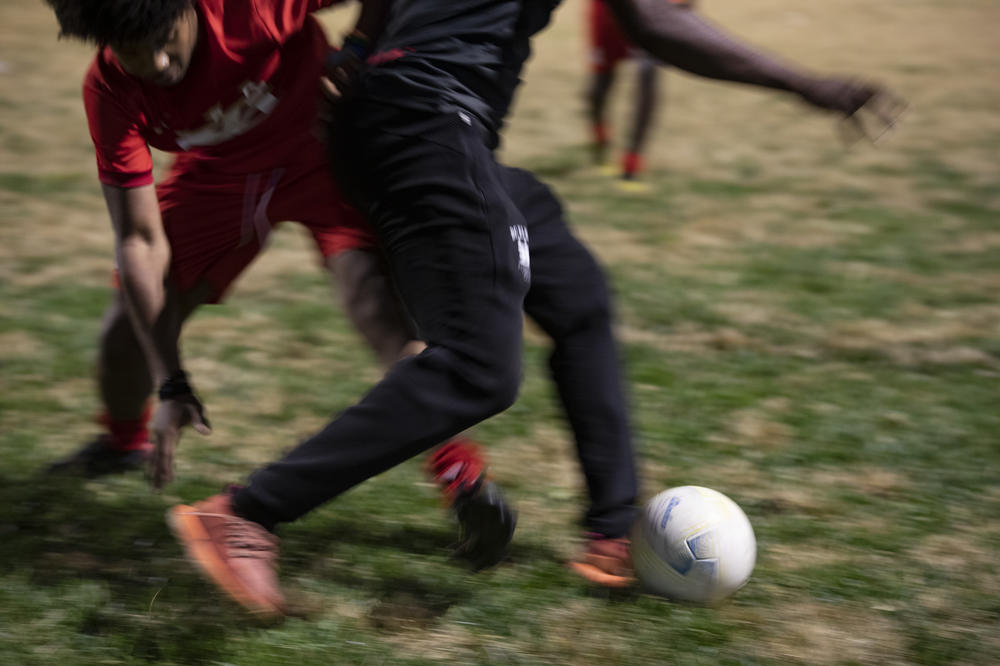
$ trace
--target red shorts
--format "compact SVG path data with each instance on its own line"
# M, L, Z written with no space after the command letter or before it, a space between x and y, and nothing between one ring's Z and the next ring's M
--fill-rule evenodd
M617 23L613 13L604 0L590 0L588 11L588 18L590 42L590 62L592 71L599 73L607 72L613 69L619 61L632 57L639 51L628 40ZM675 4L689 5L691 0L661 0Z
M320 253L324 258L349 249L374 250L377 245L374 235L359 212L345 202L330 173L322 144L309 141L296 156L296 162L264 172L238 175L220 173L212 165L178 160L167 178L156 186L164 227L171 247L170 281L184 291L206 281L214 292L212 302L218 302L232 283L264 247L272 230L282 221L300 222L311 232Z

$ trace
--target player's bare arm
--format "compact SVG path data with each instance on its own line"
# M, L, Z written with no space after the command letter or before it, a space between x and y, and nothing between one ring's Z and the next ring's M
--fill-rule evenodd
M204 435L210 431L202 406L193 393L181 366L178 341L183 320L184 305L175 292L167 287L166 279L170 258L170 247L164 231L154 185L129 188L106 185L102 186L115 234L115 250L124 299L133 327L144 350L155 385L159 387L160 402L153 420L154 453L152 458L151 481L156 488L172 479L173 453L183 427L189 424Z
M879 86L847 79L814 76L757 50L718 28L685 6L654 0L607 0L625 32L637 45L666 62L699 76L765 87L797 94L805 101L817 107L851 116L868 105L882 123L888 125L892 123L898 103Z
M167 309L167 295L165 277L170 259L170 247L163 229L154 186L148 185L131 188L101 185L115 233L115 251L121 284L131 320L146 351L154 381L159 384L181 369L171 313Z

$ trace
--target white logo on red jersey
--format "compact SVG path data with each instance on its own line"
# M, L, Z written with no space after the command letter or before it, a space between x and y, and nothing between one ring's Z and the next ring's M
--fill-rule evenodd
M261 123L275 107L279 99L272 94L270 85L265 82L245 82L240 89L241 97L224 110L218 104L212 107L205 115L208 122L202 127L191 130L181 130L177 132L177 144L183 151L198 146L217 145L244 133Z

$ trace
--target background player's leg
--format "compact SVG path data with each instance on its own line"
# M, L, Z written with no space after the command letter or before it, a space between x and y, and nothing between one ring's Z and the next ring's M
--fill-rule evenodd
M588 114L592 135L592 151L594 162L598 164L604 164L607 158L609 139L609 134L606 122L606 112L607 100L614 81L614 68L610 67L605 69L595 70L591 73L587 94Z
M658 76L658 67L650 57L642 56L637 59L637 95L632 127L628 142L628 149L624 156L622 168L622 177L626 179L634 179L643 168L642 157L658 102L659 93Z
M561 205L550 190L529 172L508 168L505 173L508 190L527 220L531 249L532 283L525 300L525 310L553 340L554 346L550 359L550 370L575 438L578 453L591 501L584 520L587 530L609 537L620 537L627 534L632 524L637 493L637 481L618 351L613 335L610 299L604 275L592 255L571 233L565 222Z
M586 8L590 54L589 61L591 72L586 95L588 115L592 133L593 158L598 165L606 162L610 134L606 121L606 109L608 96L613 85L616 66L628 54L629 46L604 0L590 0Z

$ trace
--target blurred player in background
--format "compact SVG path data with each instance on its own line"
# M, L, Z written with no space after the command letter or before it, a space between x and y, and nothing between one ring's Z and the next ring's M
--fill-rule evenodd
M614 82L617 67L623 60L632 59L636 68L635 105L625 151L622 155L619 174L625 184L635 182L644 167L643 152L655 114L662 101L658 72L659 63L651 56L629 42L619 26L606 0L589 0L587 7L587 23L589 46L590 75L587 93L588 116L591 127L594 160L599 166L607 163L610 145L611 129L606 118L607 101ZM693 3L688 0L663 0L689 9Z

